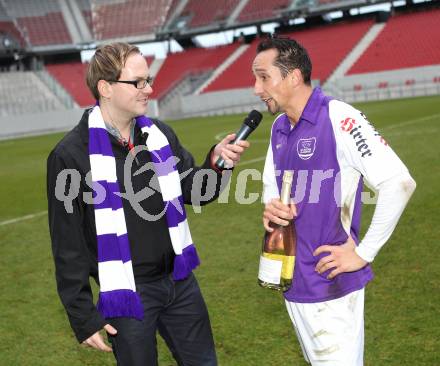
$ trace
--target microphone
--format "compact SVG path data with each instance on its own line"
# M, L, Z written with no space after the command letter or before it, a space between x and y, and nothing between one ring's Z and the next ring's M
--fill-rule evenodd
M235 144L239 141L246 140L249 135L257 128L262 119L262 114L256 110L252 110L244 120L242 125L236 133L236 138L230 144ZM215 164L217 168L221 170L226 168L224 168L225 161L221 156Z

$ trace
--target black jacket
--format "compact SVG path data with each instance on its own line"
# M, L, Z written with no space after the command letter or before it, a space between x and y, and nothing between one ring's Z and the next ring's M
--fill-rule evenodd
M62 302L65 307L72 327L79 342L83 341L102 328L106 323L97 310L93 301L89 279L90 275L98 282L96 231L93 205L84 202L82 194L93 192L85 180L86 174L91 170L88 152L88 117L90 110L86 110L77 126L60 141L49 155L47 163L47 185L49 224L56 274L58 292ZM172 273L174 255L165 215L155 221L145 220L137 214L128 200L122 199L131 251L135 283L141 283L155 280ZM190 205L194 174L201 169L211 169L210 157L212 148L201 168L196 167L192 155L182 147L177 137L170 127L159 121L153 121L167 138L174 155L180 160L177 165L179 174L191 170L181 181L182 193L185 203ZM150 179L157 179L152 171L148 170L135 176L132 174L151 161L150 155L146 150L136 154L137 162L132 164L131 177L133 192L138 192L147 186L154 187ZM124 164L126 157L130 152L109 134L116 162L116 170L121 193L126 191L124 184ZM152 195L140 202L141 208L151 215L160 213L164 207L162 196L160 192L155 191ZM205 204L217 198L220 191L222 175L215 172L215 193L210 199L200 203ZM73 169L77 171L66 180L59 178L58 186L56 191L57 178L64 169ZM135 145L145 144L145 139L136 125L134 141ZM71 203L72 213L67 212L62 196L76 196ZM202 185L202 196L206 187L206 179L196 184Z

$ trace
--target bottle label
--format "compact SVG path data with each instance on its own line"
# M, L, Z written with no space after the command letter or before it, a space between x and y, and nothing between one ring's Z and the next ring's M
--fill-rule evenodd
M295 256L284 256L283 261L282 274L282 278L287 279L292 279L293 277L294 268L295 260Z
M258 277L261 281L274 284L280 284L281 280L281 275L283 262L279 260L266 258L263 254L260 258L259 273Z

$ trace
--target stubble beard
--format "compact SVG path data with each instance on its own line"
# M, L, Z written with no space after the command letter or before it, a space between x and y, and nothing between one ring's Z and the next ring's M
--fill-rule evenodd
M272 115L276 115L276 114L280 113L281 109L278 103L273 99L272 98L273 105L273 109L271 106L272 104L270 103L267 104L268 110Z

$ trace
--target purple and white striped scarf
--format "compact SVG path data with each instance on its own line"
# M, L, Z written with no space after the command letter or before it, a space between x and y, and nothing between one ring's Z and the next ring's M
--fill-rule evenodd
M140 298L136 290L130 252L130 248L120 190L116 174L116 164L112 149L110 139L98 104L93 109L89 116L88 122L89 130L89 155L93 185L101 185L105 191L105 199L101 202L97 202L97 197L94 198L94 209L97 235L98 263L100 290L97 308L104 318L121 317L128 317L143 319L143 309ZM168 229L175 254L173 277L176 281L185 279L200 262L192 239L186 217L179 176L173 154L166 137L151 120L144 116L138 116L136 122L143 132L148 134L146 145L150 154L163 198Z

